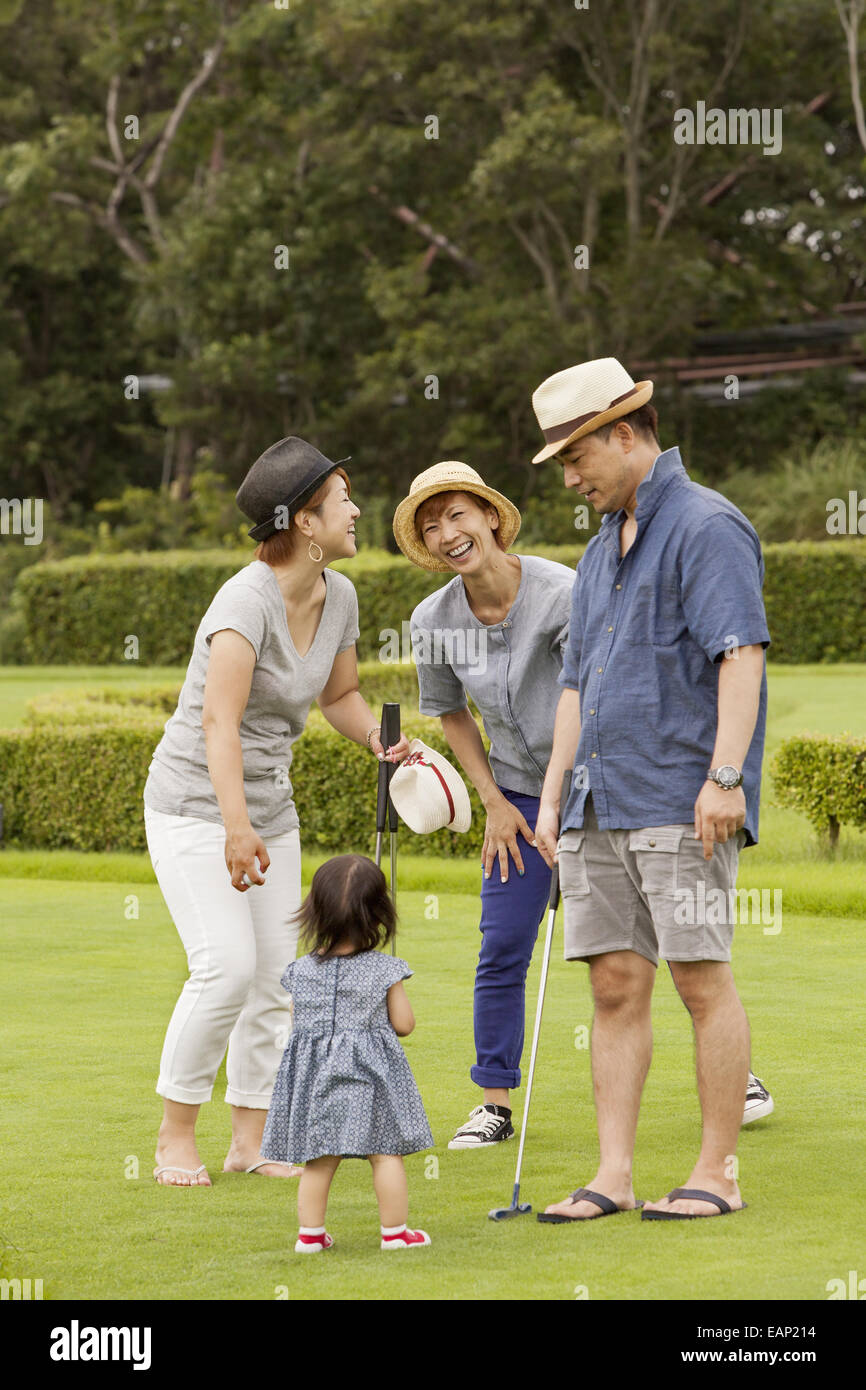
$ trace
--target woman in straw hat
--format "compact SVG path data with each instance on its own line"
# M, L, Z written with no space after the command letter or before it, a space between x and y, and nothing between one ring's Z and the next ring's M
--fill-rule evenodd
M292 918L300 903L299 823L289 776L293 744L302 733L313 699L337 732L396 763L409 751L406 739L384 751L375 719L358 688L355 642L359 634L357 598L351 580L328 566L356 554L355 521L359 515L345 471L303 440L291 436L270 447L251 468L236 495L239 508L254 523L248 534L259 543L253 560L220 588L200 623L179 702L154 753L144 793L147 840L158 881L185 948L191 970L166 1033L157 1091L165 1100L153 1176L163 1185L211 1185L196 1148L195 1125L200 1105L210 1099L216 1074L227 1048L227 1101L232 1107L232 1141L223 1169L276 1177L296 1176L300 1170L262 1159L259 1145L289 1021L287 999L279 978L296 953L297 927Z
M418 476L394 515L394 535L403 553L421 568L453 574L454 578L415 608L410 622L418 672L421 713L440 717L446 739L486 809L482 883L481 946L475 981L474 1010L476 1061L469 1075L484 1097L452 1139L448 1148L475 1148L499 1143L513 1136L509 1092L519 1084L524 1030L525 978L550 888L550 871L534 843L538 802L551 749L563 644L567 636L573 570L540 557L508 555L520 527L520 514L512 503L463 462L438 463ZM491 744L488 756L467 705L467 694L479 709Z

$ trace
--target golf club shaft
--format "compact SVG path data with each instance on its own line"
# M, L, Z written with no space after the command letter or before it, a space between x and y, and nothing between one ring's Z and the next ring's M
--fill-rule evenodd
M396 866L397 844L397 839L396 832L392 830L390 836L390 862L391 884L391 896L396 909L397 881L397 870ZM396 955L396 929L392 940L392 955Z
M518 1192L524 1151L534 1075L546 986L547 975L555 921L556 908L552 905L548 914L548 919L534 1029L526 1091L525 1095L515 1178L515 1199ZM553 873L558 874L555 866Z
M513 1203L517 1203L527 1127L543 1009L556 914L560 894L558 862L555 862L552 870L548 917L530 1059L516 1167ZM563 774L560 802L560 824L570 789L572 771L568 770Z
M379 764L379 793L377 805L377 865L381 866L382 837L384 833L386 806L390 835L390 872L392 901L396 909L396 865L398 816L389 794L390 781L395 769L395 764L385 761ZM384 751L400 741L400 708L398 703L391 702L383 704L381 720L380 738ZM396 931L391 946L392 955L396 955Z
M378 771L376 825L377 833L384 832L387 810L389 803L388 788L395 765L383 759L379 764ZM400 735L400 713L398 704L383 703L380 725L380 741L385 752L390 745L399 741ZM391 829L396 829L396 820L391 825Z

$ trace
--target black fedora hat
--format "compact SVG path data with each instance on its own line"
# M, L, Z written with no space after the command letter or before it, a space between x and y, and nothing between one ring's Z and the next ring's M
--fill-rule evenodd
M247 533L252 539L263 540L286 527L291 517L300 510L330 474L351 456L333 463L312 445L299 437L288 436L269 447L252 465L236 493L236 502L243 514L255 523Z

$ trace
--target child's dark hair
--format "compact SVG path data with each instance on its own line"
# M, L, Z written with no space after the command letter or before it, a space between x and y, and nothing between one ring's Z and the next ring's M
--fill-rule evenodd
M295 917L301 926L300 939L309 952L315 951L322 956L331 956L336 946L351 943L355 954L389 943L396 930L396 913L383 872L372 860L359 854L346 854L329 859L315 872L310 891Z

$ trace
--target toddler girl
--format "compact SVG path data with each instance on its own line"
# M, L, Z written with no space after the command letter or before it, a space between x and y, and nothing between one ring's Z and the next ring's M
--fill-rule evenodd
M431 1244L426 1232L407 1229L408 1204L407 1181L402 1155L430 1148L434 1143L416 1084L397 1036L407 1036L416 1024L402 981L413 974L404 961L376 950L394 936L396 917L383 872L365 856L350 854L332 858L318 869L298 914L301 941L310 952L288 965L280 981L292 997L293 1029L277 1073L261 1146L262 1158L305 1164L298 1191L299 1233L295 1252L318 1252L334 1244L325 1227L327 1199L333 1177L342 1158L368 1158L381 1220L381 1248L391 1250Z

